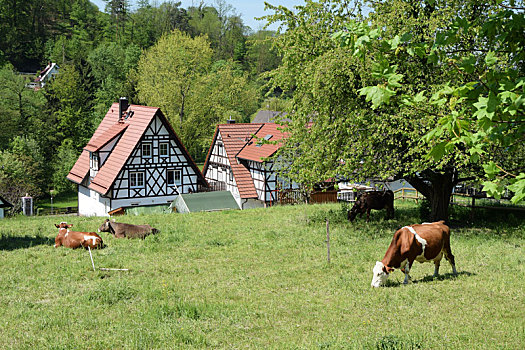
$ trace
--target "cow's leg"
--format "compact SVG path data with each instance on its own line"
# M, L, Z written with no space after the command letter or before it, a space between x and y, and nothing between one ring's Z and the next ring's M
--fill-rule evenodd
M455 265L455 259L451 251L450 244L450 236L445 234L444 239L444 249L443 247L445 259L451 264L451 265L453 272L454 275L457 275L457 271Z
M408 259L402 262L401 261L400 267L401 271L405 274L405 278L403 284L407 284L409 280L411 278L409 274L409 273L412 263L409 262Z
M387 209L387 219L393 219L394 217L394 210L393 206L389 206Z
M433 276L434 278L438 277L439 274L440 260L436 260L434 261L435 267L435 268Z
M409 274L410 268L411 267L407 265L404 270L405 274L405 278L403 282L403 284L408 284L408 282L410 278Z
M370 217L370 213L371 209L369 207L367 210L367 218L366 222L369 222Z

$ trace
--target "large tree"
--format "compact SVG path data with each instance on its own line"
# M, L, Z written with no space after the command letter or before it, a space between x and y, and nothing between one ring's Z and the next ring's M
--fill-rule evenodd
M254 86L248 81L248 77L232 61L222 61L212 65L213 52L205 36L193 38L177 30L162 38L141 57L137 73L138 97L142 103L160 108L167 116L193 157L197 159L203 159L217 122L225 122L230 114L242 116L250 115L257 109L258 95Z
M523 1L495 0L487 3L464 0L444 23L434 30L429 40L422 40L405 28L390 40L385 40L387 31L383 28L376 30L354 23L349 30L341 31L334 35L343 45L349 47L356 56L364 57L364 52L372 53L377 59L388 63L373 72L382 84L365 86L360 91L372 104L372 108L382 108L387 104L400 108L413 108L424 117L436 119L436 123L424 137L424 141L432 147L429 156L439 162L458 154L465 154L467 163L474 167L483 168L483 189L497 198L510 191L514 204L525 199L525 86L525 9ZM414 60L425 60L431 69L449 70L450 74L439 76L444 81L436 90L420 89L406 90L412 76L398 70L397 61ZM427 10L438 12L451 7L445 2L429 1L422 5ZM396 77L394 85L390 83L390 77Z
M272 22L281 21L287 30L275 40L283 56L283 64L270 74L272 87L278 87L295 92L291 128L292 136L279 154L293 163L284 170L293 179L310 185L330 177L343 177L361 181L372 178L404 178L428 198L431 206L431 220L447 219L450 195L454 186L464 179L473 179L480 167L471 163L467 152L459 150L437 159L427 157L434 140L428 143L422 139L438 122L442 106L429 106L428 113L424 113L418 108L401 104L375 104L378 99L388 101L393 95L391 88L403 89L405 94L416 94L422 90L431 94L440 90L447 81L462 81L463 77L451 73L449 67L432 64L427 58L397 50L396 54L386 58L371 50L355 51L366 43L395 46L400 37L408 33L419 42L432 43L436 33L448 25L453 14L473 12L482 15L474 2L462 1L448 3L433 1L428 2L393 0L371 3L371 14L364 19L354 1L321 0L317 2L308 1L293 12L283 7L268 6L276 12L267 18ZM352 34L344 39L357 41L342 47L332 39L332 33L343 30ZM468 43L460 50L469 50ZM306 127L309 121L313 121L310 127Z

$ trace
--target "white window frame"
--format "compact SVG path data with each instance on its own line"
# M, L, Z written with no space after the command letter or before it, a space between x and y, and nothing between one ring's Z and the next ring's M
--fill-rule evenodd
M130 188L144 188L145 186L145 176L144 171L135 171L129 173L129 180ZM140 184L140 180L142 180L142 184Z
M182 170L180 169L169 169L167 170L166 179L166 184L169 186L177 186L181 185L182 181ZM172 171L173 175L173 183L170 183L169 180L169 175ZM176 174L179 174L179 178L177 181L177 177Z
M162 157L169 157L170 155L170 151L169 142L163 142L159 143L159 156ZM162 154L162 146L166 145L166 154Z
M148 142L144 142L146 143L142 143L141 148L141 153L143 158L152 158L152 143ZM146 145L149 149L149 155L145 155L145 152L144 152Z
M98 152L90 152L90 168L95 171L98 171L99 169L99 157Z

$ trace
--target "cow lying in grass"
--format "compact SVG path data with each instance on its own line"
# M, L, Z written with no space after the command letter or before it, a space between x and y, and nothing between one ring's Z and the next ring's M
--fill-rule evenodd
M394 193L390 190L385 191L373 191L365 192L359 195L354 205L348 213L348 219L352 222L359 213L362 216L366 211L367 215L367 222L369 222L370 214L371 209L377 210L386 209L387 213L387 219L394 218Z
M444 220L438 222L428 223L405 226L396 231L390 245L385 254L384 258L381 262L377 261L373 271L372 287L378 287L385 284L391 272L397 268L401 268L405 275L404 284L408 283L410 270L414 261L425 262L433 261L435 265L434 277L438 277L440 262L443 256L448 260L452 267L454 274L457 274L455 266L455 261L450 248L450 228L444 224Z
M55 239L55 243L54 247L65 246L65 247L75 249L81 247L94 249L103 247L103 242L101 237L97 233L93 232L82 232L72 231L68 230L74 225L72 224L67 224L66 222L62 222L59 224L54 224L59 230L58 234Z
M106 219L99 229L99 232L109 232L113 234L117 238L125 238L123 237L132 238L139 238L143 239L147 236L151 234L155 234L159 232L157 229L153 228L149 225L136 225L124 223L119 223Z

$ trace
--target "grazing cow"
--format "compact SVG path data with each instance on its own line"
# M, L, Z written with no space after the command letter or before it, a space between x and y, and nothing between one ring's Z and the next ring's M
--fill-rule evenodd
M99 232L109 232L113 234L117 238L125 238L123 237L131 238L139 238L143 239L150 234L155 234L159 232L157 229L153 228L149 225L136 225L124 223L119 223L106 219L104 223L99 227Z
M62 222L59 224L54 224L59 230L58 234L55 239L55 243L54 247L64 246L73 249L81 247L94 249L103 247L103 242L101 237L97 233L93 232L82 232L72 231L68 230L74 225L72 224L67 224L66 222Z
M366 211L367 215L367 222L369 222L370 213L371 209L380 210L386 208L387 212L387 218L394 218L394 193L390 190L385 191L373 191L365 192L359 195L354 205L348 213L348 217L349 221L353 221L357 215L357 214L361 214L361 217Z
M372 287L379 287L385 283L389 275L394 269L399 268L405 273L405 277L404 284L408 283L410 270L414 261L425 262L433 261L435 265L434 277L438 277L440 262L443 256L448 260L452 267L454 276L456 274L455 261L450 248L450 228L444 224L444 220L439 222L427 223L405 226L396 231L390 245L385 254L384 258L381 262L377 261L373 271Z

